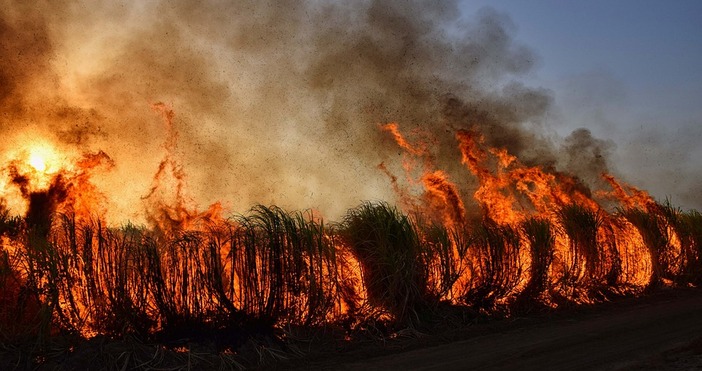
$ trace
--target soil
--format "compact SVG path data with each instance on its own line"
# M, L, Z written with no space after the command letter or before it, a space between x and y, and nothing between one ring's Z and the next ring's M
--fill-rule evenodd
M487 322L440 335L414 336L412 341L391 341L384 345L366 346L301 361L286 366L301 369L357 370L589 370L702 370L702 289L667 289L644 297L620 299L613 302L541 315Z

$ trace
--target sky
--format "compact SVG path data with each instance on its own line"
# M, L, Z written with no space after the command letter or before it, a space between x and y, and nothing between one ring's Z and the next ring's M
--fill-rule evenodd
M507 15L514 25L514 39L532 50L538 57L536 67L520 79L529 85L549 89L554 99L554 113L550 119L552 127L563 135L578 127L587 127L598 137L612 140L615 145L612 155L612 166L629 181L652 192L659 200L669 196L674 204L697 208L702 207L696 202L702 186L692 189L678 189L681 178L698 178L702 183L702 150L699 145L702 141L702 13L702 1L673 1L629 0L611 1L501 0L485 1L463 1L460 8L467 19L481 8L488 6Z

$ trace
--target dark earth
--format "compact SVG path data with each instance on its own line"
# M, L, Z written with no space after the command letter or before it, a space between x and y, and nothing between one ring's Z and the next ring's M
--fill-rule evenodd
M621 299L608 303L560 311L549 314L493 321L475 325L448 335L417 336L411 341L398 346L390 342L374 350L368 347L309 360L289 366L300 369L355 370L640 370L702 370L702 289L665 289L643 297Z

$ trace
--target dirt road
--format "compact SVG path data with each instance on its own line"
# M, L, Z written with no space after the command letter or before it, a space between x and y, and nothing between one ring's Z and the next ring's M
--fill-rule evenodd
M610 306L601 310L559 319L509 327L498 332L479 335L461 341L395 354L376 357L334 366L335 369L358 370L474 370L480 369L511 370L562 370L664 368L664 362L651 367L651 362L662 362L655 359L666 352L680 347L702 336L702 292L696 290L682 295L664 296L620 306ZM702 361L696 367L702 367Z

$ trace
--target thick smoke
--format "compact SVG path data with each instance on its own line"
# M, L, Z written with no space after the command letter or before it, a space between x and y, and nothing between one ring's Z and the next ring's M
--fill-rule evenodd
M454 132L462 128L482 133L487 144L506 148L524 163L578 172L587 183L606 169L611 144L592 137L586 130L577 131L560 144L538 129L553 100L546 90L526 87L515 80L533 68L538 58L528 49L512 40L516 28L506 15L487 8L462 22L456 1L356 1L352 2L292 1L213 1L85 2L62 6L4 1L0 15L0 131L8 140L0 145L0 152L11 149L27 130L50 137L64 149L106 151L117 166L95 180L112 201L114 217L139 219L138 210L166 149L162 146L168 134L151 105L162 102L175 111L174 127L180 133L178 146L192 199L202 206L220 200L233 210L243 211L255 203L274 203L286 208L317 208L332 219L364 199L394 199L390 180L376 165L383 163L399 174L401 156L396 145L378 126L395 121L407 132L426 133L436 142L435 156L439 167L449 172L466 196L473 185L468 172L461 167Z

